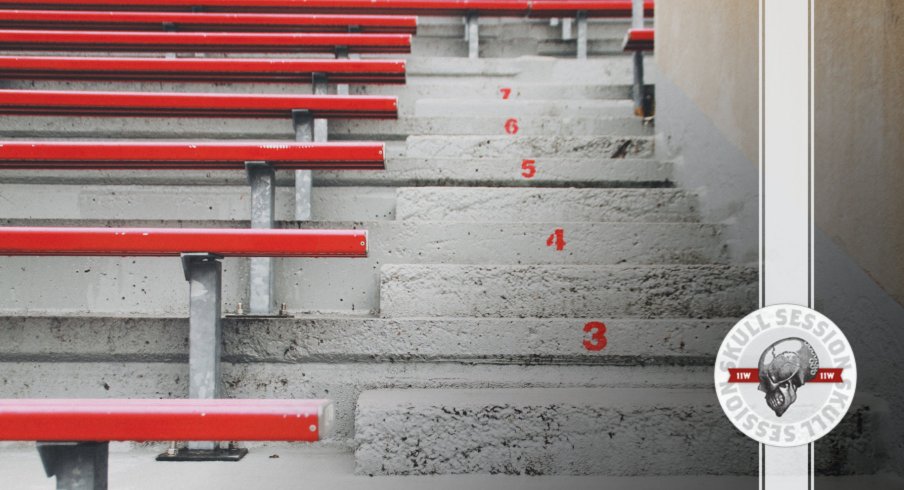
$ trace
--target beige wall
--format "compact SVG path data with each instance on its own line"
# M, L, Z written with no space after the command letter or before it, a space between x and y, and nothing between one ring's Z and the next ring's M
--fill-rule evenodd
M815 0L815 95L816 225L843 248L851 258L900 303L904 304L904 0ZM750 162L757 162L757 55L757 0L657 0L656 25L656 62L661 76L676 86L695 103L728 142L738 147Z
M869 274L900 303L904 304L904 0L871 0L856 2L845 0L817 0L815 14L815 96L816 218L818 226L839 244Z
M739 147L751 162L758 162L758 139L757 135L758 113L758 77L757 66L758 6L756 0L657 0L655 21L656 35L655 60L660 73L676 84L712 121L730 142Z

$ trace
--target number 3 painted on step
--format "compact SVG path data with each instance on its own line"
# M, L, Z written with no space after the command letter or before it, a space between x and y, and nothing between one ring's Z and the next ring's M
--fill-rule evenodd
M586 333L590 333L589 339L585 338L583 341L583 345L586 350L593 351L601 351L607 346L606 327L604 323L596 321L584 324L583 331Z

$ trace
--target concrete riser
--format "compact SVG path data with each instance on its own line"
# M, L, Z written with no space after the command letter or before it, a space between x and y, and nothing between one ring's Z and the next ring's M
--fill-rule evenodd
M285 303L291 311L319 311L352 314L376 314L380 312L381 284L380 268L386 264L466 263L471 264L534 264L711 263L725 260L719 240L720 228L710 225L684 224L565 224L567 244L562 252L546 243L556 225L543 223L503 224L398 222L336 223L316 223L316 228L368 229L371 254L365 259L276 259L276 304ZM187 315L188 287L177 258L128 258L0 257L0 272L6 280L0 300L0 311L61 314L81 312L154 315ZM248 259L225 259L223 297L225 311L232 312L238 303L248 304ZM216 222L169 222L131 223L139 225L163 227L217 226ZM43 225L120 225L115 222L56 222ZM220 226L239 227L248 223L226 222ZM455 282L463 286L468 282L461 279ZM563 294L550 288L549 294Z
M672 162L655 160L603 159L567 159L551 158L535 159L536 174L528 178L529 171L523 168L523 160L511 159L481 159L463 160L456 158L389 158L386 162L386 170L359 170L313 171L314 186L382 186L397 187L420 186L487 186L510 187L637 187L643 188L672 187ZM248 184L245 170L221 171L168 171L164 170L142 171L55 171L11 170L0 173L0 185L21 183L66 185L71 184L85 185L100 184L108 185L225 186L243 187ZM277 185L287 187L294 186L294 171L276 171Z
M738 433L724 416L712 392L703 390L579 389L525 390L414 390L362 393L356 414L357 472L372 475L401 474L492 473L531 475L558 474L630 476L650 475L755 474L757 466L757 444ZM834 449L820 453L816 465L845 474L876 471L883 457L877 443L867 435L880 433L882 408L875 403L855 407L837 430L821 443Z

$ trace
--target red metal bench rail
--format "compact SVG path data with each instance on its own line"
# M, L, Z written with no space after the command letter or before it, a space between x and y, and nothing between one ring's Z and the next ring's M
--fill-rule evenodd
M209 33L109 31L53 31L31 30L0 30L0 49L12 50L59 51L178 52L282 53L335 53L337 47L344 47L351 53L381 53L400 54L409 53L411 36L407 34L384 34L234 33L219 32Z
M93 228L45 227L0 227L0 255L19 256L179 256L183 253L205 252L230 257L367 257L367 232L362 230L309 230L263 229ZM61 437L56 440L68 440Z
M313 73L324 73L331 83L376 84L404 84L406 80L406 66L404 61L362 60L261 59L159 58L58 57L11 56L0 56L0 79L11 79L141 81L214 82L251 83L270 82L311 84Z
M0 90L0 114L20 115L115 116L264 118L290 118L293 110L308 110L315 118L351 118L392 119L397 117L397 97L373 96L222 94L208 93L150 93L18 90Z
M0 169L120 169L243 170L248 161L264 161L277 170L351 169L384 169L384 143L357 142L309 143L258 142L110 141L36 141L12 140L0 142Z
M0 401L0 441L164 441L180 440L261 441L316 441L329 432L333 417L331 403L326 400L277 400L227 399L210 400L190 399L8 399Z
M324 33L329 32L346 33L353 27L362 33L386 33L415 34L417 29L417 18L412 16L354 15L268 14L226 13L135 12L125 11L70 11L48 10L0 10L0 28L13 29L113 30L139 30L160 31L164 30L218 32L311 32Z
M206 12L226 12L346 14L351 13L437 16L459 16L473 12L483 16L542 17L573 16L578 11L585 11L589 17L630 17L631 0L399 0L128 0L0 0L0 7L21 9L92 10L190 11L194 8L200 8ZM645 4L646 15L652 16L654 2L647 0Z
M628 31L623 42L623 49L626 51L652 51L654 48L655 33L653 28L633 28Z

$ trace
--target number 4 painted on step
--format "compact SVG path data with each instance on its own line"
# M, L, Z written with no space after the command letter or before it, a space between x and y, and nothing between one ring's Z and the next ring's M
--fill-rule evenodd
M547 247L555 245L557 251L562 251L566 244L564 237L564 229L558 228L548 237L546 243Z

